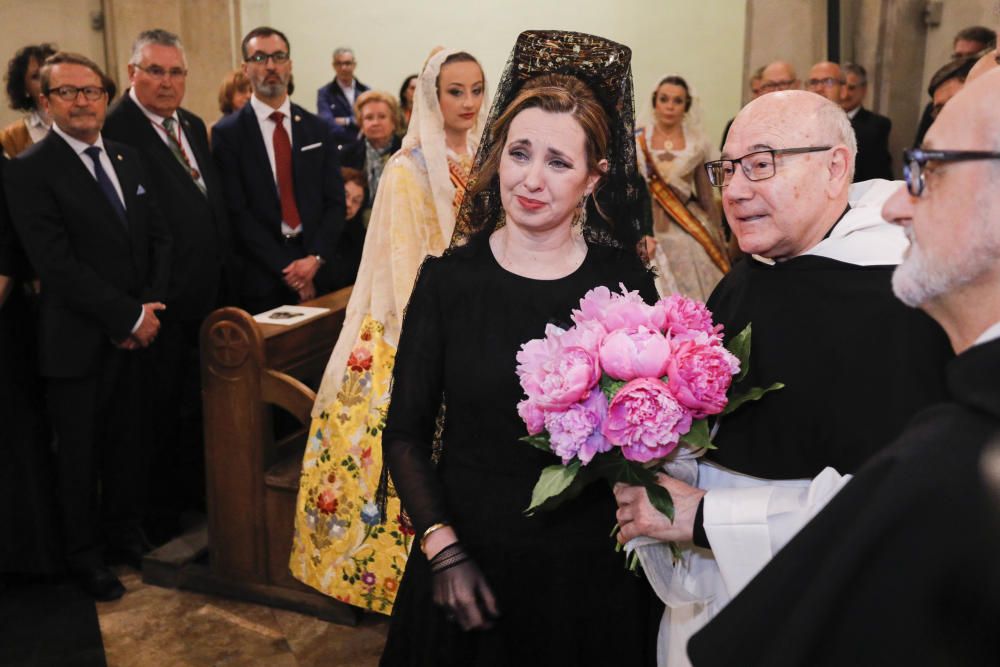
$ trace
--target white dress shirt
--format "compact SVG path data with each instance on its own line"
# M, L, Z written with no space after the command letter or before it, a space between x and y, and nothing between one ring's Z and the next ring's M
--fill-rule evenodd
M50 130L50 124L47 124L42 115L39 111L35 110L30 113L25 119L25 124L29 134L33 143L39 143L47 135Z
M269 116L277 110L284 114L282 123L289 138L290 145L294 152L290 99L286 96L281 106L277 109L273 108L261 101L253 94L249 102L257 118L269 161L276 188L278 188L273 137L276 124ZM302 232L301 226L296 229L291 228L283 220L281 224L282 233L288 236L296 236Z
M172 152L172 141L167 137L168 131L163 125L165 118L145 108L139 100L133 87L128 90L129 96L146 117L156 126L155 132ZM183 126L176 111L171 115L179 132L181 145L191 167L199 173L197 180L203 191L207 189L195 155L183 129Z
M101 148L99 159L104 170L115 189L121 201L123 209L127 209L123 196L122 189L112 162L104 146L103 139L99 134L94 144L88 144L65 133L57 124L53 123L51 130L67 142L96 181L96 173L92 159L84 151L93 145ZM132 334L139 328L144 318L145 310L141 308L139 316L131 330Z
M356 98L356 82L353 78L349 86L344 86L337 78L335 80L338 86L344 94L351 108L353 108Z
M975 341L972 345L980 345L1000 338L1000 322L997 322L984 331Z

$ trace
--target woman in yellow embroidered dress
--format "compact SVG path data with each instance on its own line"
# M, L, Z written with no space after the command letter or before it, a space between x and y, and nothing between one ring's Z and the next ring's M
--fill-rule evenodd
M658 272L657 287L661 295L677 292L705 301L729 266L721 226L719 211L703 163L712 158L712 149L699 126L694 98L686 81L677 75L662 78L652 96L653 122L636 131L639 167L649 186L656 248L653 258Z
M433 52L418 79L412 116L400 151L389 160L382 175L367 232L361 265L347 310L344 326L330 358L314 408L312 424L304 456L290 568L296 578L328 595L365 609L390 614L414 533L396 497L388 499L386 523L382 523L375 498L382 466L381 436L388 407L390 382L403 313L420 265L426 255L441 255L451 240L455 218L488 109L483 72L475 58L464 52L440 50Z

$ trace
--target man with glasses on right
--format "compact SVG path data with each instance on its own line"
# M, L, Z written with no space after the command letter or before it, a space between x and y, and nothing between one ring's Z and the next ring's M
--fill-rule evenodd
M686 639L729 601L863 463L897 435L913 413L944 396L944 366L950 355L945 335L930 318L901 304L892 297L891 276L907 245L904 233L881 219L881 205L898 184L877 181L851 185L855 154L854 134L844 112L833 102L805 90L768 93L749 103L735 118L720 160L705 165L712 183L721 189L724 210L746 258L734 266L717 287L707 304L729 337L752 325L750 369L739 390L781 382L786 386L721 418L714 441L718 448L708 452L698 467L697 488L664 476L660 483L672 493L677 513L673 524L651 507L641 487L617 488L622 541L641 535L690 546L674 570L664 597L668 607L660 639L669 664L684 664Z
M948 399L916 415L904 432L871 460L688 647L695 665L1000 665L1000 514L987 480L997 478L997 452L1000 445L1000 147L1000 127L995 110L1000 103L1000 73L991 71L969 85L950 102L930 129L922 148L904 154L907 184L888 200L882 214L905 231L911 246L891 279L895 295L907 305L922 309L942 325L957 355L947 366Z

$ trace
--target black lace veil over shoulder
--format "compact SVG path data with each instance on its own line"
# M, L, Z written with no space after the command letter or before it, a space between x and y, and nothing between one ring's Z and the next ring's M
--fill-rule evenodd
M572 76L584 82L594 93L607 115L610 133L607 156L608 172L595 194L587 199L586 221L582 230L587 241L634 251L646 223L642 196L645 187L638 173L635 151L633 85L630 61L632 52L628 47L598 36L566 31L525 31L520 34L502 75L469 179L469 189L459 211L449 251L480 237L485 238L505 222L500 198L498 177L494 176L486 187L476 187L484 163L498 141L504 140L495 131L497 120L530 80L544 75L559 74Z

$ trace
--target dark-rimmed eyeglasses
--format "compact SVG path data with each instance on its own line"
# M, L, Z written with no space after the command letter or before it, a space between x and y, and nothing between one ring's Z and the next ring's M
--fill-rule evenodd
M76 100L78 96L82 93L87 100L92 101L96 101L105 95L107 89L97 86L93 86L77 87L69 85L64 85L50 90L48 95L55 95L64 101L71 102Z
M729 185L735 173L735 166L739 165L747 179L751 181L760 181L773 177L776 172L775 155L792 155L831 150L832 146L818 146L761 150L750 153L739 158L711 161L704 164L711 185L721 188Z
M833 87L837 85L842 85L846 82L842 79L838 79L833 77L826 77L824 78L816 78L808 79L806 82L807 87L812 88L824 87L826 88Z
M280 52L270 53L257 52L247 57L246 62L257 64L266 64L269 59L278 65L288 62L290 56L288 52L278 51Z
M796 79L787 79L789 80L768 81L761 83L759 90L765 93L788 89L796 84Z
M1000 160L1000 152L980 151L945 150L928 150L916 148L903 150L903 165L904 179L907 185L908 192L915 197L921 196L925 189L925 176L928 171L933 171L926 168L927 163L931 161L944 163L951 162L987 160Z
M184 79L188 74L187 70L177 67L166 69L157 65L145 66L136 64L135 67L142 71L155 80L161 81L165 78L174 79Z

